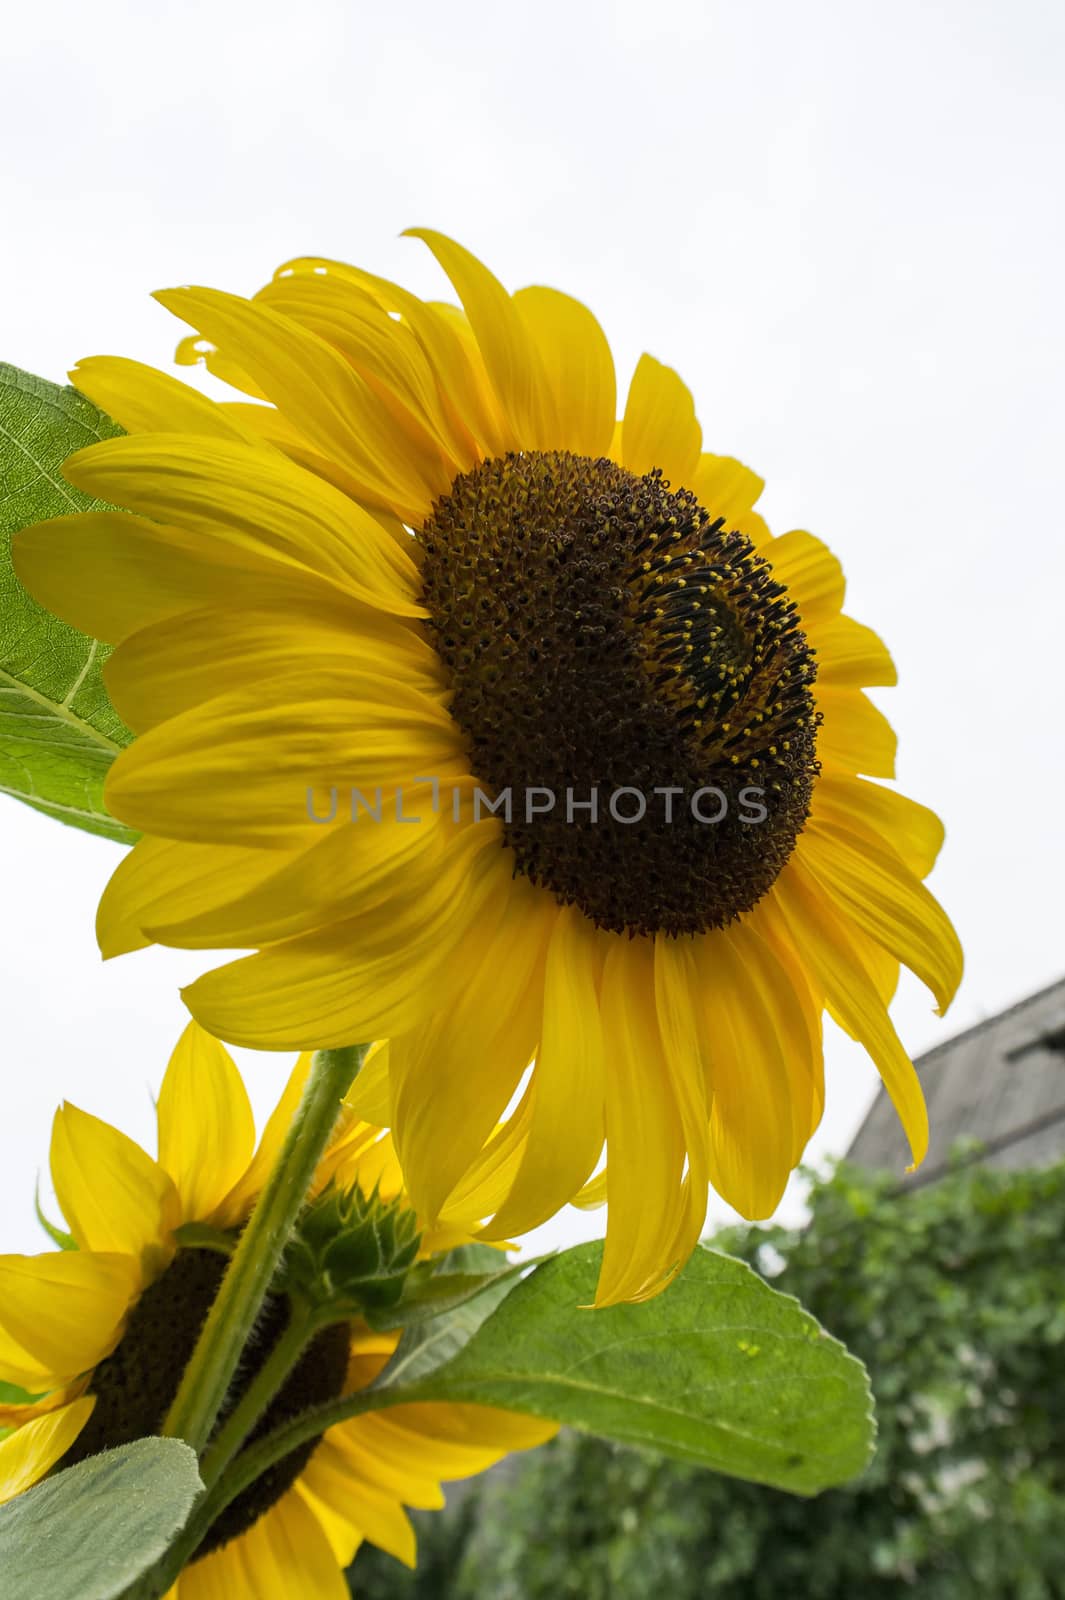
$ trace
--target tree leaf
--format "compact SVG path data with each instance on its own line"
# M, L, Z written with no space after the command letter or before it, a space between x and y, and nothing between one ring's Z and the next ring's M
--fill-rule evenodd
M157 1561L184 1525L202 1487L194 1451L177 1439L146 1438L90 1458L45 1480L0 1508L0 1567L4 1600L114 1600Z
M809 1495L852 1478L864 1468L871 1454L874 1432L866 1370L793 1299L769 1288L746 1264L700 1246L671 1288L649 1303L590 1310L603 1246L592 1243L548 1260L516 1285L446 1363L427 1373L417 1359L394 1373L404 1400L444 1400L488 1404L526 1412L742 1478ZM461 1309L478 1310L481 1300ZM445 1318L429 1331L446 1328Z
M133 737L110 706L100 673L110 649L53 617L27 594L12 571L10 537L24 526L72 511L96 509L102 505L66 483L59 470L68 455L92 442L121 433L121 429L73 388L62 388L0 362L0 791L14 796L47 815L90 832L130 843L137 835L107 814L102 797L104 777L117 752Z

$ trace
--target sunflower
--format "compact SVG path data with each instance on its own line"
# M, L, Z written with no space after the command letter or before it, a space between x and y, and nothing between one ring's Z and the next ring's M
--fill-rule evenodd
M228 1233L241 1227L282 1143L309 1068L308 1056L299 1060L256 1148L251 1109L239 1073L224 1047L192 1022L173 1053L158 1100L158 1160L119 1131L68 1103L56 1114L50 1151L53 1184L76 1247L36 1256L0 1255L0 1378L41 1396L24 1404L0 1406L0 1426L15 1429L0 1442L0 1504L26 1490L52 1469L158 1430L222 1276L226 1256L198 1241L210 1230ZM440 1481L477 1474L510 1450L534 1446L555 1432L554 1425L487 1407L438 1403L399 1407L332 1426L316 1445L300 1447L229 1504L167 1600L347 1600L343 1571L365 1538L413 1566L416 1540L403 1506L442 1506ZM266 1414L271 1427L316 1403L364 1387L379 1374L397 1344L398 1333L375 1333L360 1322L328 1326L314 1338ZM391 1139L346 1113L316 1174L316 1187L355 1185L384 1199L401 1196L402 1182ZM262 1365L288 1318L281 1295L268 1301L242 1387ZM426 1250L456 1242L450 1234L425 1237ZM207 1223L200 1235L182 1227Z
M33 593L70 622L117 647L105 670L113 702L138 737L110 769L107 805L144 836L120 866L101 903L98 936L108 957L150 943L255 952L203 975L184 995L195 1017L220 1038L271 1050L388 1040L386 1112L418 1211L437 1218L491 1171L498 1199L483 1236L498 1240L534 1227L572 1199L609 1205L599 1304L655 1294L687 1258L704 1222L709 1184L748 1219L770 1215L823 1110L822 1017L826 1008L875 1060L920 1162L928 1136L921 1087L886 1009L903 962L947 1008L960 978L961 950L947 917L923 885L943 838L935 814L874 780L892 777L896 737L864 689L896 681L881 639L842 612L845 582L836 557L804 530L773 537L755 508L764 482L736 459L705 453L691 395L673 369L642 356L618 422L613 359L599 324L581 303L546 287L510 293L468 252L439 234L417 230L449 277L462 307L425 301L359 268L315 258L291 261L252 299L191 287L157 296L196 331L179 346L179 362L202 361L244 397L218 404L151 368L113 357L83 361L73 381L129 431L70 459L70 481L121 508L43 523L18 540L18 570Z

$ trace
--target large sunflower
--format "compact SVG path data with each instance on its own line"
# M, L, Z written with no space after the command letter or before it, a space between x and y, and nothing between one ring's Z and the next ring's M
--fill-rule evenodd
M0 1378L44 1396L32 1404L0 1406L0 1426L16 1430L0 1442L0 1504L22 1492L54 1468L158 1430L222 1276L226 1256L177 1235L185 1223L232 1231L243 1225L289 1126L310 1062L302 1056L258 1143L242 1078L225 1049L193 1023L177 1044L158 1101L158 1161L110 1125L66 1103L56 1115L51 1148L52 1182L77 1247L36 1256L0 1255ZM229 1505L167 1600L347 1600L343 1571L365 1538L413 1566L416 1542L403 1506L442 1506L441 1481L476 1474L509 1451L535 1445L554 1433L554 1425L485 1406L437 1403L399 1407L332 1426L317 1445L296 1451ZM272 1426L311 1404L364 1387L381 1371L399 1337L347 1322L328 1327L314 1339L266 1414ZM390 1137L346 1115L316 1175L316 1188L328 1182L398 1198L403 1185ZM255 1348L260 1367L286 1322L285 1299L274 1297L260 1322ZM424 1238L426 1249L456 1242L451 1232Z
M328 260L295 260L250 300L202 288L157 297L196 330L178 360L198 360L252 398L219 405L152 369L110 357L83 362L73 380L130 432L71 459L72 482L128 510L56 519L18 540L18 569L32 591L63 617L118 647L106 668L113 701L139 737L113 765L106 796L113 813L146 835L120 867L102 902L98 931L107 956L149 943L258 952L208 973L185 993L192 1012L218 1036L267 1049L389 1038L390 1122L418 1209L436 1217L487 1160L498 1180L491 1239L532 1228L574 1197L605 1195L609 1210L599 1302L654 1294L689 1254L704 1220L709 1183L748 1218L769 1215L822 1113L821 1017L826 1007L875 1059L920 1161L928 1137L920 1085L886 1012L903 961L946 1008L960 979L961 955L951 924L923 884L943 837L933 813L872 780L893 775L895 736L863 688L895 681L882 641L841 612L845 586L838 560L806 531L773 538L754 509L763 481L734 459L705 453L691 395L673 370L642 356L618 423L611 351L594 317L574 299L542 287L510 294L468 251L423 231L463 307L429 303L367 272ZM606 1146L606 1176L584 1189ZM533 1061L523 1094L493 1135Z

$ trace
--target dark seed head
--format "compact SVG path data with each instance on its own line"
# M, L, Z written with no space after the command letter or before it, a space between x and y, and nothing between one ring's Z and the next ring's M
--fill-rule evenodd
M451 713L467 739L472 771L489 791L511 790L516 801L504 834L520 871L607 930L636 934L692 934L723 926L755 905L779 875L806 820L816 771L815 661L786 592L745 536L729 529L687 491L672 492L657 470L641 478L605 459L534 452L489 460L456 480L422 529L424 601L437 650L453 675ZM556 798L551 812L527 818L523 796L534 787L549 790ZM708 788L727 797L723 816L718 798L692 799ZM580 806L596 792L597 812ZM743 802L743 789L763 792Z
M219 1253L203 1249L181 1250L161 1277L144 1291L130 1316L123 1338L112 1354L96 1367L89 1390L97 1398L90 1420L63 1462L64 1466L143 1436L158 1433L221 1281L227 1259ZM252 1434L256 1439L307 1408L340 1395L346 1378L350 1338L346 1324L326 1328L310 1344ZM197 1552L197 1560L246 1531L289 1489L302 1472L319 1442L315 1439L285 1456L230 1503L210 1530ZM224 1422L266 1359L288 1322L288 1302L280 1296L268 1300L257 1333L219 1420Z

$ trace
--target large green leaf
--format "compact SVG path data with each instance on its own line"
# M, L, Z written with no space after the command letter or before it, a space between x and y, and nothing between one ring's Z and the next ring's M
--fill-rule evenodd
M109 649L56 619L29 597L12 571L10 544L12 534L33 522L101 505L66 483L59 469L73 451L123 431L73 388L62 388L0 362L0 793L7 793L64 822L124 842L136 836L106 813L102 796L104 777L117 752L132 738L109 703L100 673Z
M590 1243L547 1261L516 1286L446 1362L425 1373L414 1350L409 1364L396 1361L391 1375L396 1401L440 1399L496 1405L548 1418L625 1443L636 1444L731 1475L807 1495L861 1473L871 1454L874 1432L866 1370L792 1298L773 1291L745 1264L701 1246L668 1291L646 1304L586 1310L594 1295L602 1246ZM481 1309L479 1299L462 1311Z
M0 1509L0 1592L5 1600L115 1600L161 1556L184 1525L202 1487L194 1451L176 1439L147 1438L88 1459L42 1482Z

